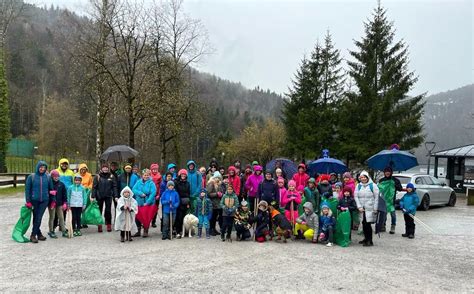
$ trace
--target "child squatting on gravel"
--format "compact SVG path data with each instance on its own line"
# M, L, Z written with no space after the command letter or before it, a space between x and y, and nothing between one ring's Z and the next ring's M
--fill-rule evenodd
M120 241L123 242L126 240L128 241L132 241L132 234L135 234L138 230L135 220L136 213L138 212L138 206L137 202L133 197L133 193L131 189L127 186L121 191L120 196L117 202L116 214L115 225L115 230L120 231Z

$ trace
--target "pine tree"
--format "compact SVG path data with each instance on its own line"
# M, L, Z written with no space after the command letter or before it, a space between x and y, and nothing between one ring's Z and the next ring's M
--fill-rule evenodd
M348 62L350 75L354 81L357 91L348 93L341 112L341 124L346 126L339 131L344 142L341 152L345 154L346 159L354 159L359 162L364 162L368 157L394 143L399 143L403 149L409 149L417 147L423 141L421 119L424 104L422 101L424 94L413 97L407 95L417 81L417 77L408 70L408 51L403 41L395 42L393 23L388 21L386 15L386 10L381 7L380 3L374 11L372 20L365 24L365 36L359 41L354 42L358 50L349 52L355 60Z
M4 54L3 50L0 48L0 172L6 172L6 157L8 148L8 144L11 137L10 128L10 113L9 109L8 88L5 71Z

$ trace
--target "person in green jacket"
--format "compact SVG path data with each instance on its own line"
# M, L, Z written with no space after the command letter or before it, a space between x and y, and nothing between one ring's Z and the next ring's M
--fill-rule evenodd
M315 209L315 213L319 215L320 199L320 195L316 185L316 182L314 178L310 178L308 182L308 186L304 188L304 192L301 204L302 203L310 202L313 206ZM299 208L299 214L300 216L304 214L304 209L302 205L300 205Z
M231 234L233 226L233 222L236 211L239 206L239 201L237 196L234 192L233 186L229 184L226 189L226 193L222 197L220 203L220 207L222 208L223 224L221 231L221 241L227 241L231 242Z

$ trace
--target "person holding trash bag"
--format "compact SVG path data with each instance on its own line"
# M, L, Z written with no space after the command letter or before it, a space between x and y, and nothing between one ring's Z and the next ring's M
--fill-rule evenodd
M414 217L416 213L417 208L420 202L419 198L416 192L416 189L413 183L408 183L406 187L407 192L400 200L400 208L404 214L405 226L405 234L402 234L402 237L408 237L409 239L413 239L415 234L415 228Z
M97 200L101 214L104 210L104 203L105 205L105 211L104 213L106 226L109 233L112 229L111 224L111 220L112 216L111 211L112 199L117 197L117 189L116 182L114 176L110 173L108 164L102 163L100 173L94 177L92 193L92 198ZM102 231L102 225L98 225L98 232L101 233Z
M376 219L377 210L378 206L379 190L377 186L373 182L370 178L368 172L362 171L359 177L360 181L355 190L355 200L359 211L363 216L362 224L363 224L364 239L358 243L364 246L373 246L372 236L373 238L372 225Z
M138 229L135 222L135 217L138 211L138 206L137 202L133 197L133 193L131 189L127 186L122 189L120 193L120 197L117 202L116 216L115 223L115 230L120 232L121 242L128 241L133 241L132 234L136 233Z
M167 189L162 192L160 199L163 211L163 219L162 236L162 240L171 239L173 233L170 229L175 220L176 216L177 208L179 207L180 201L178 193L174 190L175 184L172 180L169 180L166 185L167 185Z
M64 214L68 207L67 204L67 191L65 186L60 180L59 172L57 170L53 170L50 174L52 181L52 189L50 193L54 198L50 197L49 210L49 230L48 234L50 238L56 238L54 221L56 216L58 220L59 227L63 237L67 237L67 232L65 227Z
M60 176L60 181L63 182L67 190L70 186L74 185L73 184L73 178L75 174L74 173L70 168L69 170L69 163L68 159L64 158L60 159L59 161L57 170Z
M389 166L383 170L385 176L379 180L379 189L381 183L385 182L389 182L390 187L383 189L389 191L394 191L392 195L383 195L386 202L387 208L387 213L390 213L391 219L391 223L390 234L395 234L396 224L396 214L394 202L395 200L397 191L402 191L403 188L399 179L393 176L393 169ZM386 227L385 225L381 227L381 232L386 232Z
M140 207L151 206L155 204L155 197L157 192L156 190L156 186L151 179L151 171L148 169L144 169L142 172L142 179L137 182L134 186L132 190L135 198L138 204L138 214L140 214ZM143 236L144 238L148 237L148 232L151 220L147 223L141 223L139 219L140 216L136 218L136 223L138 230L134 237L138 237L141 236L141 228L143 227L144 231Z
M39 161L36 166L35 173L28 176L25 186L25 206L33 210L33 226L30 241L33 243L38 243L38 240L43 241L47 240L43 235L40 229L41 223L44 213L50 202L52 207L56 207L56 203L55 196L50 194L50 192L53 188L52 182L50 176L46 174L46 172L48 167L45 161Z

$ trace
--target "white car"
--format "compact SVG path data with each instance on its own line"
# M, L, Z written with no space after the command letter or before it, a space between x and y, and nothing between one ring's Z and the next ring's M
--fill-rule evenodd
M416 186L416 191L419 197L420 201L419 209L424 210L428 210L430 206L441 205L455 206L456 202L456 195L455 191L444 183L441 183L437 178L424 174L394 174L393 176L400 180L404 190L396 194L396 205L406 192L405 190L408 183L412 183Z

